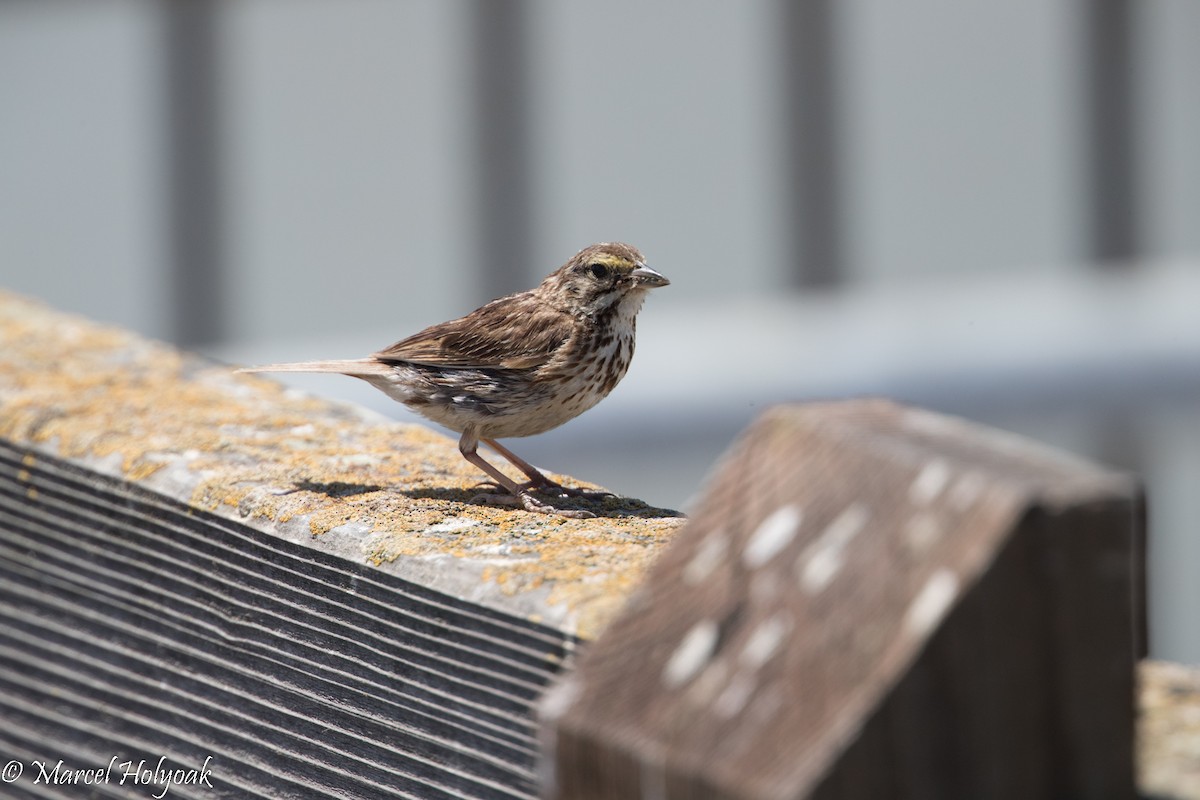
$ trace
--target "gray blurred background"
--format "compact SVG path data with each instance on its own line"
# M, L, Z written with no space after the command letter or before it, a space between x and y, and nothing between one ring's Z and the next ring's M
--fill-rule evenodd
M686 506L716 457L751 418L772 402L881 393L1013 430L1144 476L1151 497L1152 653L1200 662L1200 4L1190 0L1105 1L814 0L810 2L620 1L175 0L0 1L0 286L234 362L357 357L503 293L530 287L581 247L596 240L630 240L674 283L651 297L641 316L638 355L626 380L605 403L567 426L513 446L533 462L668 506ZM350 379L320 375L295 384L409 420L408 411Z

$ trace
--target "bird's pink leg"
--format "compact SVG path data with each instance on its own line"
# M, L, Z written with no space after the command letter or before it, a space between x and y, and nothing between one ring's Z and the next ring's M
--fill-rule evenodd
M525 474L530 480L526 488L548 489L563 496L578 497L588 499L598 499L615 496L610 492L579 489L564 486L548 478L533 466L516 455L493 439L482 439L485 443Z
M582 510L563 510L537 500L529 493L527 485L518 485L477 453L478 440L472 435L464 432L459 443L460 452L466 460L481 470L493 479L497 485L507 491L508 495L490 494L480 494L476 499L511 505L519 505L527 511L561 516L571 518L588 518L596 516L590 512Z

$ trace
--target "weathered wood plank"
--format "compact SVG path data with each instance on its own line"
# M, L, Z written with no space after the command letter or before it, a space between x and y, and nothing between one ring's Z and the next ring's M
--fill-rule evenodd
M176 766L197 767L210 758L214 791L195 791L195 797L295 796L532 797L533 727L529 708L573 644L561 632L459 600L367 567L302 547L58 461L0 444L0 619L0 703L6 723L0 733L5 752L82 768L164 755ZM145 790L129 788L119 796L145 796ZM62 796L79 796L76 787L64 787Z
M566 521L472 502L484 477L461 457L454 441L423 426L395 424L363 410L290 391L270 379L235 375L231 368L0 292L0 439L61 457L288 539L379 568L454 595L586 637L594 635L615 612L652 557L683 522L681 515L627 497L589 503L598 519Z
M663 554L623 612L544 702L545 763L557 797L822 798L985 798L1126 797L1133 796L1133 673L1142 622L1139 489L1132 481L1010 436L879 400L776 409L759 418L727 458L685 533Z
M596 502L597 520L565 520L472 503L477 476L449 440L419 426L396 425L354 409L317 400L144 339L0 293L0 770L12 760L24 773L0 786L2 796L145 798L162 790L124 780L123 761L207 773L211 785L173 785L167 797L294 797L527 798L536 795L534 702L578 641L603 626L638 579L646 563L682 522L678 515L628 498ZM108 769L94 785L34 782L62 759L60 781L80 770Z

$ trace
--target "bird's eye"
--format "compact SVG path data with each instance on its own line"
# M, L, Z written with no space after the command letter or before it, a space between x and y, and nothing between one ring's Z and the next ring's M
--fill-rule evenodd
M609 273L608 267L600 263L594 263L590 265L590 271L593 276L598 279L603 279L607 277Z

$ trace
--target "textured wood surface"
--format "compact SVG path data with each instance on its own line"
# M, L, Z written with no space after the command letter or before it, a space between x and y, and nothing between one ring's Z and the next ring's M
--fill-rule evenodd
M535 796L533 703L578 639L602 629L683 518L627 497L594 502L595 520L565 520L472 502L480 476L462 459L453 441L420 426L398 425L347 406L324 402L126 333L0 293L0 797L150 797L164 787L123 781L123 763L207 773L211 785L172 785L165 796L204 798L525 798Z
M0 716L0 753L27 764L27 775L4 790L32 790L35 760L64 760L71 769L102 767L112 758L155 761L164 754L176 768L196 768L210 758L213 787L175 787L170 797L430 797L534 797L532 705L574 641L558 631L461 601L373 569L278 540L267 534L65 464L0 444ZM113 776L100 796L147 797L146 787L117 785ZM40 796L80 798L79 786L42 787Z
M358 563L369 562L392 574L584 637L594 636L610 619L656 553L683 523L682 515L627 497L586 503L597 519L566 520L472 502L484 477L460 456L455 441L424 426L397 424L357 408L287 390L273 380L234 374L232 367L207 361L121 330L91 322L0 292L0 439L58 456L213 512Z
M0 788L0 797L147 797L161 788L119 782L119 763L99 785L32 784L36 762L70 771L128 760L208 772L214 786L172 785L170 797L535 797L532 707L578 641L603 629L681 522L674 514L626 499L604 504L598 520L564 522L470 503L473 476L444 438L292 393L124 333L0 294L0 770L18 762L26 772ZM544 702L550 773L559 792L578 797L874 797L1127 796L1130 650L1141 652L1140 500L1132 482L1003 435L879 402L779 410L758 423L728 455L688 537L667 552L614 630ZM1148 797L1195 797L1194 676L1145 672L1142 755Z
M624 611L543 703L547 775L559 796L575 798L987 798L1130 797L1133 793L1133 673L1142 620L1139 491L1132 481L1008 435L884 402L859 401L775 409L758 420L724 461L685 533L662 555Z

